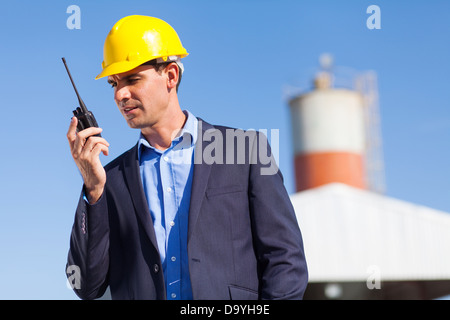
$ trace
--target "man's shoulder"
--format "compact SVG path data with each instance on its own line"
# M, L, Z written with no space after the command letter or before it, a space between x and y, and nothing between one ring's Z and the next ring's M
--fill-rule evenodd
M199 121L202 121L202 131L206 131L210 129L214 130L215 129L221 131L224 135L225 136L227 132L228 134L232 136L237 133L243 133L259 135L261 133L260 132L253 129L243 129L226 125L214 124L209 123L198 117Z
M113 160L104 166L105 171L108 172L116 169L120 167L124 162L125 161L130 161L134 156L134 159L137 155L137 144L136 144L128 150L124 152Z

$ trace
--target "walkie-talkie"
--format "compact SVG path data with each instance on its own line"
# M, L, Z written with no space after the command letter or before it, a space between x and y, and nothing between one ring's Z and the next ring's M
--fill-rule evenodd
M80 96L75 85L67 65L64 57L61 57L72 84L78 99L80 107L77 107L73 112L74 116L76 116L78 120L77 126L77 130L80 131L90 127L98 127L97 122L92 112L88 110ZM101 136L99 133L95 136Z

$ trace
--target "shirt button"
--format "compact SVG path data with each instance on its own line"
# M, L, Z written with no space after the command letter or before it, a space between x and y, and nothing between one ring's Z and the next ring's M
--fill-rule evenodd
M159 265L157 264L155 264L153 268L154 273L158 273L159 269Z
M174 300L176 298L176 294L174 293L172 293L171 296Z
M172 228L175 224L175 222L174 221L170 221L170 226L172 226Z
M163 157L164 161L168 162L169 158L166 156Z
M172 256L171 259L172 262L175 262L176 261L176 257L174 256Z
M172 188L171 187L167 187L166 191L167 189L167 192L170 192L168 193L172 192Z

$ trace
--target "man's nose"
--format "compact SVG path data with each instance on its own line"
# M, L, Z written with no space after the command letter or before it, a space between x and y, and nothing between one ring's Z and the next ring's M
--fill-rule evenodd
M131 94L127 86L121 86L123 87L118 87L115 92L115 100L118 102L122 102L122 101L130 99L131 95Z

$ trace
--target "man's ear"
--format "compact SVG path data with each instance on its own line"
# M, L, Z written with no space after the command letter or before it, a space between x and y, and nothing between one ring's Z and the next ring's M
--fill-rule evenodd
M168 89L172 89L176 88L178 83L179 77L179 70L180 72L178 65L175 63L170 63L166 68L165 70L167 75L167 85Z

